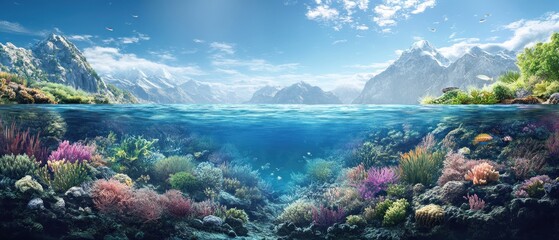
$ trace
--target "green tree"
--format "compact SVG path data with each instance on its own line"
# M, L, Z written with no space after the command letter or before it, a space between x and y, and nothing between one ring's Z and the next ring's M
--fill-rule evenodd
M543 80L559 81L559 33L554 33L551 38L551 41L547 43L537 43L534 47L525 49L524 52L518 55L517 63L523 76L535 76L545 79Z

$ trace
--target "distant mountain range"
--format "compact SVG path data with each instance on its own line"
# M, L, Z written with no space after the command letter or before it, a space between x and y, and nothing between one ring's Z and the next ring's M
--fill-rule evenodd
M332 93L323 91L322 89L316 86L312 86L309 84L304 82L300 82L284 88L267 86L260 89L254 93L252 97L247 103L256 104L342 104L341 100Z
M399 58L384 71L370 79L366 84L363 90L352 103L359 104L417 104L420 98L427 95L440 95L443 88L448 87L457 87L465 90L468 86L481 87L492 82L481 80L475 76L484 75L495 78L507 71L519 69L515 64L516 58L514 53L503 49L493 49L492 54L477 47L473 47L464 55L452 63L426 41L421 40L413 44L411 48L403 52Z

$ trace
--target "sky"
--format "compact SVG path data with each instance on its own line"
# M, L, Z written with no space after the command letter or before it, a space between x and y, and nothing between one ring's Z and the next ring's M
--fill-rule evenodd
M52 32L66 36L79 48L97 71L104 74L136 67L156 73L162 70L180 76L179 81L192 79L217 85L235 86L240 88L254 90L265 85L285 86L302 80L330 91L339 86L363 87L367 80L384 69L416 41L423 39L428 41L451 60L461 56L471 46L486 48L498 46L509 50L518 51L539 41L546 41L553 31L559 31L559 0L517 0L282 0L130 0L124 1L111 0L33 0L7 0L2 3L0 19L0 43L11 42L17 46L30 47Z

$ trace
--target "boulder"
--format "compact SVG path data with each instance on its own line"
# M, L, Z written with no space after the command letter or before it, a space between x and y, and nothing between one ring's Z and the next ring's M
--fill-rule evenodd
M548 104L559 104L559 93L553 93L545 103Z
M42 199L40 198L35 198L31 200L30 200L27 205L27 208L31 210L39 210L44 209L44 203Z
M457 90L460 88L456 87L446 87L442 89L442 92L445 93L455 90Z

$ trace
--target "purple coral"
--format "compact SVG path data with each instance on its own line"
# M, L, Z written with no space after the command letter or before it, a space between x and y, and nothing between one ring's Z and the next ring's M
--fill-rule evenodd
M49 160L59 161L64 159L65 160L72 163L79 161L89 160L91 159L94 148L89 146L85 146L80 143L69 144L69 141L64 141L59 144L58 149L52 152L50 156L49 155Z
M324 227L328 227L343 220L345 216L345 210L341 207L340 207L336 210L332 210L327 208L324 206L320 206L319 208L315 207L312 208L312 217L314 224Z
M539 175L541 176L536 176L524 181L515 192L515 196L521 198L526 198L530 197L534 198L538 198L542 197L545 193L544 188L544 184L552 182L552 180L546 175Z
M477 211L482 210L485 206L485 201L477 196L477 194L472 195L467 194L465 197L464 195L464 199L468 200L469 206L470 206L470 210Z
M385 167L380 169L374 168L369 169L367 174L367 178L362 181L358 186L358 190L361 196L365 199L370 199L374 197L379 192L387 189L388 185L397 181L397 176L394 170L390 168Z

